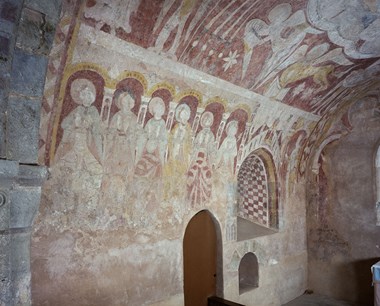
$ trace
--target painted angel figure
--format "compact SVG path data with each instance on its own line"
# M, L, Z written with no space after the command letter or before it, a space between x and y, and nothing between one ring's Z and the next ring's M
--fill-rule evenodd
M268 16L269 24L260 19L254 19L247 23L244 36L244 41L248 51L243 60L243 78L245 75L255 47L270 40L272 52L266 60L261 72L252 87L257 87L273 77L276 72L279 65L287 62L287 58L292 54L304 39L307 33L317 34L321 34L322 32L312 28L307 22L304 12L301 10L292 13L292 6L287 3L283 3L276 6L269 12Z

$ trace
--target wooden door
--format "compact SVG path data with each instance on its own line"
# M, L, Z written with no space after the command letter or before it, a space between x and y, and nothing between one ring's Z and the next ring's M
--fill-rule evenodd
M184 261L184 290L185 306L207 306L207 298L216 294L216 274L217 240L215 226L210 214L206 211L201 211L194 216L190 221L186 229L183 243Z

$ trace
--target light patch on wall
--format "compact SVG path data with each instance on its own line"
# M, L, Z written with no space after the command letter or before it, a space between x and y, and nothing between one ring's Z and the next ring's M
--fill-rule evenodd
M71 234L67 233L60 238L50 243L47 259L47 271L49 275L50 279L58 279L62 277L74 267L73 258L74 254L75 240Z

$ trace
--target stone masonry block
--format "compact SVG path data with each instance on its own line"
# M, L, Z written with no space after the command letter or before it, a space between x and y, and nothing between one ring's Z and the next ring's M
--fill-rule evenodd
M7 36L0 34L0 61L8 61L10 53L10 38L7 37Z
M0 75L0 111L1 113L5 113L7 109L8 91L8 77L11 75L5 75L3 74L2 76ZM1 68L0 70L0 74L1 74Z
M10 193L5 190L0 190L0 231L6 230L9 228L10 222L10 209L9 194ZM0 237L2 237L1 234Z
M13 279L19 279L24 276L22 274L30 272L30 231L25 233L16 233L12 234L11 241L11 251L12 271Z
M10 290L11 285L10 272L11 268L10 263L10 235L0 235L0 290L1 294L0 295L0 305L9 305L11 297Z
M23 1L17 0L10 0L8 1L3 1L0 5L0 18L8 21L14 23L17 21L19 12L22 2Z
M55 26L54 26L52 21L44 14L27 8L24 8L21 16L18 33L17 42L16 41L17 47L28 51L35 54L39 54L48 55L53 42Z
M14 53L12 70L11 73L11 91L27 96L33 96L42 97L48 60L47 57L39 55L31 55L26 53L20 49L16 48Z
M0 186L4 187L4 183L3 180L9 180L13 181L17 176L19 172L19 166L17 162L16 161L4 160L0 160Z
M6 150L5 148L6 144L5 139L6 132L5 127L6 121L6 117L4 112L0 112L0 158L5 158L6 154Z
M39 187L17 187L10 192L10 228L23 228L30 227L38 211L39 205L40 204L41 188Z
M5 143L6 135L6 120L7 100L7 89L3 88L2 89L0 85L0 158L5 158L6 156L6 141ZM1 84L3 83L1 82L7 83L7 79L3 79L0 75L0 84Z
M14 31L16 30L20 12L22 4L22 0L8 0L2 1L4 0L0 1L0 27L1 31L10 34L10 36L13 36Z
M17 29L14 23L12 23L8 21L4 20L0 18L0 28L2 33L10 36L14 36L15 34L15 30Z
M33 100L22 97L10 97L8 103L8 108L6 130L7 128L6 140L7 158L11 160L16 160L25 163L37 163L38 148L39 126L41 102L40 100Z
M10 245L10 235L6 234L0 234L0 280L8 274L9 267L6 268L7 265L9 265Z
M9 81L12 61L12 54L13 52L11 51L13 48L11 45L9 48L10 52L9 53L8 55L0 55L0 104L3 104L4 97L6 97L6 95L5 95L8 91L9 85L8 87ZM0 110L2 106L3 105L0 105ZM1 36L1 31L0 34Z
M45 14L46 15L51 19L53 20L55 24L57 23L60 15L61 5L61 0L26 0L24 5L27 6L27 7Z
M19 172L18 183L23 186L41 186L47 177L48 173L47 168L44 166L20 165Z

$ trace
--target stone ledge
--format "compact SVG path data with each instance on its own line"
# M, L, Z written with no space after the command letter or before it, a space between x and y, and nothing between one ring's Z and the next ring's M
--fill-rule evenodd
M39 208L41 192L41 186L47 176L47 168L43 166L33 165L24 165L14 161L4 160L0 160L0 222L0 226L1 234L12 234L11 229L22 228L27 229L31 226Z
M31 165L23 165L21 164L19 168L19 172L18 181L19 184L25 186L41 186L46 179L48 175L48 171L46 167L45 166Z
M44 166L19 164L17 161L5 160L0 159L0 185L4 188L9 188L11 183L13 187L15 184L23 186L29 186L38 187L42 185L48 175L48 169Z

